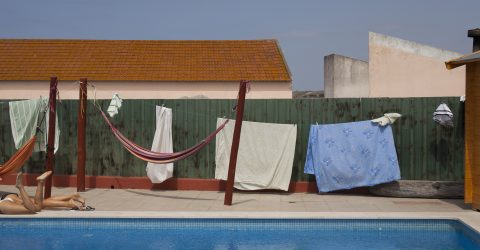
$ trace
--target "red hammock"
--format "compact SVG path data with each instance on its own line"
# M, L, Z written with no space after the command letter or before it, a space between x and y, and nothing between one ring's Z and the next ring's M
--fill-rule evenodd
M0 165L0 176L15 172L16 171L23 166L25 162L29 159L32 154L35 144L35 137L32 137L29 141L18 150L4 165Z
M140 146L129 140L116 129L103 111L99 109L104 119L107 123L111 129L115 136L122 144L122 146L135 156L143 160L148 162L162 164L174 162L183 159L192 155L196 153L208 144L216 135L220 130L222 130L228 121L227 120L221 125L212 133L203 140L194 146L185 150L178 152L172 153L168 153L154 152Z

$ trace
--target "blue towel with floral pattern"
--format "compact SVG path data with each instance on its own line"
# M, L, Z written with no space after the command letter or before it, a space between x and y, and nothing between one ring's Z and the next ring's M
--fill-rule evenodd
M400 179L400 172L397 155L394 143L392 129L389 125L384 127L379 126L370 121L322 125L311 125L310 130L304 173L315 175L319 192L326 192L344 189L350 189L355 187L370 186Z

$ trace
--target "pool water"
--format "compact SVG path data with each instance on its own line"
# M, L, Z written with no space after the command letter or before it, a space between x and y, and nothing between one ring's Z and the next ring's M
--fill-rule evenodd
M125 219L70 219L54 218L50 219L38 218L0 218L0 249L276 249L442 249L480 249L480 234L458 220L404 220L396 219L392 220L316 219Z

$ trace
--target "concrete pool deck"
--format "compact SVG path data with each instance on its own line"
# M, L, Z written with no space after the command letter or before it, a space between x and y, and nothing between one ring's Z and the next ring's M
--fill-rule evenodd
M462 199L429 199L407 198L393 198L362 195L332 194L257 192L234 192L232 206L223 206L224 193L215 191L183 191L131 189L90 189L80 194L87 199L87 204L97 209L93 211L46 210L34 215L0 215L0 217L71 218L99 217L122 218L132 217L139 218L350 218L354 219L369 218L420 218L458 219L480 232L480 212L472 211L469 205L464 204ZM62 195L76 192L76 188L52 188L52 195ZM15 186L0 185L0 191L16 192ZM36 187L26 187L28 193L33 195Z

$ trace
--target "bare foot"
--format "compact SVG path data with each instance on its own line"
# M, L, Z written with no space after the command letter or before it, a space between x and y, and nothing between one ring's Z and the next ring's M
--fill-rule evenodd
M18 188L23 187L23 174L22 172L18 172L16 179L16 185L14 185Z
M42 181L46 181L44 180L52 174L52 171L47 171L45 172L41 175L36 178L36 180L41 182Z
M82 205L85 205L86 201L86 198L82 197L77 193L74 193L72 196L73 200L77 201L78 202L82 203Z
M70 208L80 210L83 210L81 209L85 206L83 204L78 202L73 199L71 199L69 200Z
M77 197L79 198L74 198L74 200L81 203L83 207L84 205L85 207L86 199L82 197Z

